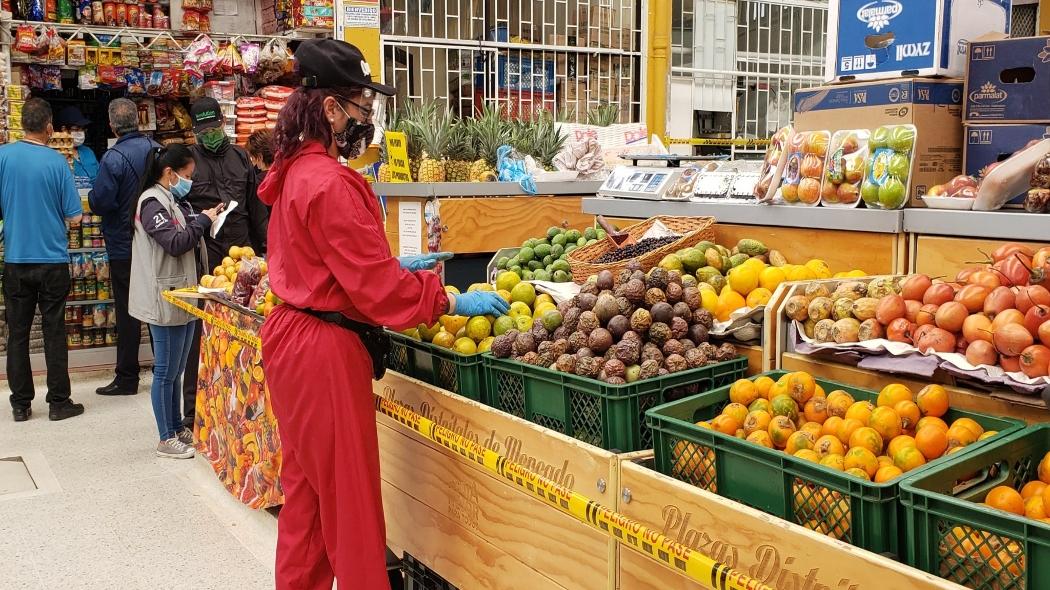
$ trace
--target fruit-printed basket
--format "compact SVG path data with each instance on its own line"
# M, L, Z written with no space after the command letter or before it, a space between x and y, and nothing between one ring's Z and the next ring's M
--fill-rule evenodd
M386 368L450 391L472 400L487 403L482 354L464 355L430 343L420 341L405 335L387 330L391 340L391 347Z
M883 483L876 483L818 463L697 425L695 422L714 419L730 403L730 387L723 387L706 393L659 406L647 412L647 421L652 430L657 470L667 475L871 551L903 556L905 545L903 510L899 505L899 485L904 475ZM949 408L942 418L949 422L961 418L973 419L984 429L998 431L989 441L1021 428L1021 422ZM828 392L842 390L857 401L877 401L878 393L817 378L814 382ZM931 461L930 465L949 463L988 443L980 440L955 453ZM762 374L775 381L786 375L784 370ZM928 468L922 465L909 473L919 473Z
M1018 490L1031 481L1050 480L1050 461L1044 459L1050 451L1050 425L1045 424L1013 433L957 460L930 469L905 481L901 487L901 499L906 515L906 533L909 540L907 562L913 566L976 590L1032 590L1050 588L1050 524L982 505L989 491L1002 484Z
M590 276L607 269L615 273L626 268L632 260L637 260L643 271L656 266L663 257L684 248L695 245L704 240L715 241L713 226L716 220L712 217L655 216L623 230L637 241L658 222L681 236L678 240L647 252L635 258L606 263L596 263L597 258L617 248L611 237L577 249L567 256L574 282L583 283Z
M598 380L506 359L484 354L489 396L488 404L495 408L601 448L626 452L652 448L652 435L645 421L646 411L670 399L703 392L729 384L743 376L747 369L746 356L727 361L621 385L608 384Z

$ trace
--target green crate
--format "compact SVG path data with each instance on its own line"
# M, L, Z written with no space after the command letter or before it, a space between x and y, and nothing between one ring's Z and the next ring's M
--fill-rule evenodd
M815 463L695 425L696 421L707 420L719 414L728 402L729 386L651 409L646 416L654 435L656 469L662 473L874 552L903 556L903 512L898 505L900 479L880 484L863 480ZM963 451L932 461L930 466L949 462L1022 427L1021 422L951 408L943 418L947 421L969 416L986 429L1000 431L999 435L969 446ZM858 400L877 400L877 393L817 378L817 383L827 392L842 389ZM774 371L764 374L777 381L786 371ZM925 471L925 465L911 473Z
M482 403L487 403L484 377L483 354L465 355L428 343L417 340L396 332L387 331L391 338L391 350L388 357L387 368Z
M668 400L707 391L715 387L727 385L744 376L748 365L745 356L712 365L621 385L611 385L594 379L487 355L485 359L490 406L604 449L625 452L652 448L652 435L645 422L645 411Z
M1050 449L1050 425L1044 424L1010 434L954 461L932 468L905 480L901 486L901 499L906 515L906 532L913 541L908 547L907 560L910 565L976 590L1039 590L1050 588L1050 525L979 505L989 490L999 484L1018 488L1035 478L1038 463Z

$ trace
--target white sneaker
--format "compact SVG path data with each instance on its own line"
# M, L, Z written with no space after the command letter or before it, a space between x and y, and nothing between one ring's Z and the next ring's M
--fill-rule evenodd
M194 457L195 453L194 448L184 443L177 437L173 437L167 440L161 441L158 445L156 455L161 458L180 459L188 459Z

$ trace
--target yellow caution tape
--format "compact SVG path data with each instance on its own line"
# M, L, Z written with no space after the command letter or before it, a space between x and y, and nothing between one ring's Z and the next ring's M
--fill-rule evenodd
M396 402L376 395L376 410L434 442L504 479L538 499L583 523L612 537L622 544L628 545L659 562L714 590L772 590L772 588L697 551L689 548L642 524L578 493L530 471L477 442L473 442Z
M261 349L261 339L253 331L246 330L206 312L203 310L178 297L172 291L165 291L162 295L166 301L188 313L219 329L227 332L237 339L250 346L257 349Z
M731 139L725 138L667 138L666 143L673 145L696 145L705 146L728 147L738 146L739 147L763 147L768 146L771 140L767 138L758 139L738 138Z

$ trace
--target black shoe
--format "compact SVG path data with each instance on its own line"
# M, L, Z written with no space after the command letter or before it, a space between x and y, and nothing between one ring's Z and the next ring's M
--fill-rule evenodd
M106 386L102 387L96 389L96 394L104 396L126 396L135 395L138 393L137 388L133 389L129 389L121 387L115 382L114 382Z
M59 404L53 404L50 406L49 419L52 421L58 421L63 420L80 415L84 413L84 408L83 404L74 403L71 401L67 401Z
M32 414L31 408L13 408L13 417L15 422L23 422L29 420Z

